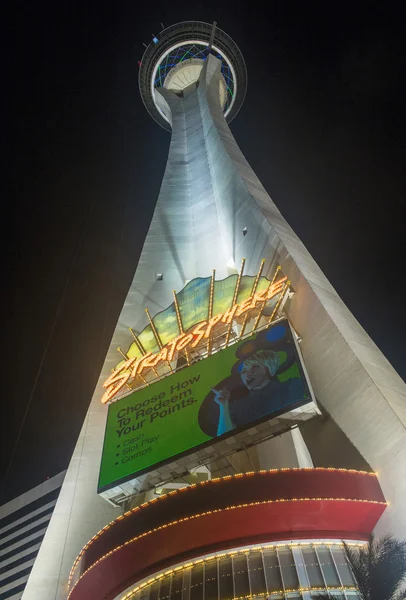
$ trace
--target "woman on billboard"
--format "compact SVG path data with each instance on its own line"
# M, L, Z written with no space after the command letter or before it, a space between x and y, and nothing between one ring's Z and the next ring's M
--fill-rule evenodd
M295 378L282 382L275 376L280 366L279 355L272 350L257 350L254 354L244 360L240 369L241 380L248 390L248 394L242 397L234 399L231 403L231 394L227 386L219 390L213 388L214 398L220 409L217 430L218 436L257 420L277 411L283 407L291 403L294 398L297 399L304 396L304 387L301 379Z

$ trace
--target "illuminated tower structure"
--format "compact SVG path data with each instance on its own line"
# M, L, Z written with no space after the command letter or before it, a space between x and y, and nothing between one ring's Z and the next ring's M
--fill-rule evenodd
M201 22L184 22L163 30L147 47L140 66L139 83L144 106L159 125L172 132L169 155L157 204L143 250L50 525L24 595L25 600L78 599L127 598L186 600L268 595L275 597L310 598L310 588L342 590L346 598L357 596L343 556L339 539L365 540L378 521L377 530L406 536L406 483L403 475L406 462L406 389L404 383L352 315L276 207L240 151L228 125L243 104L247 83L245 63L237 45L221 30ZM278 265L291 284L283 310L300 341L300 348L316 400L329 417L314 419L302 427L303 439L297 429L258 445L255 464L259 469L284 468L288 470L244 475L177 489L160 501L149 491L142 506L126 502L131 509L122 516L118 497L132 497L142 478L118 485L101 498L96 492L106 414L104 382L118 363L117 347L127 348L130 327L136 339L154 315L162 313L173 301L173 290L180 292L190 282L213 275L221 281L239 270L242 263L248 276L255 277L260 268L270 280ZM368 473L340 470L363 465ZM163 470L153 484L169 479ZM67 580L73 564L69 589Z

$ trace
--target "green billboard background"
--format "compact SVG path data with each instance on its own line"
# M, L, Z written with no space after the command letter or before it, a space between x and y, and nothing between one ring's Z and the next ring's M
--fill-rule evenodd
M118 483L149 471L181 455L187 454L236 432L252 427L254 423L265 420L292 409L292 405L300 405L310 400L310 395L288 323L283 322L220 351L215 354L119 400L109 406L99 479L99 492L110 488ZM269 411L254 419L247 412L246 422L241 423L226 434L217 435L217 424L219 420L219 407L214 400L213 389L227 388L232 390L231 399L235 396L237 403L248 402L250 395L241 380L240 372L245 360L257 352L270 349L278 356L279 366L274 377L273 389L283 399L275 404L275 392L269 403ZM286 395L287 381L292 391ZM244 398L236 398L244 393Z

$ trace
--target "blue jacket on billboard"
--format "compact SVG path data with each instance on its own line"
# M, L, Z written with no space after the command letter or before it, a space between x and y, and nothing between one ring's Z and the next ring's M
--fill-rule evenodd
M287 406L302 400L305 394L305 389L301 378L292 378L282 382L275 376L279 366L279 356L271 350L260 350L243 362L240 372L241 381L249 392L242 397L235 398L226 387L220 390L212 389L215 395L214 399L220 408L217 430L217 435L221 435L230 431L235 428L243 427L249 423L273 414Z
M303 398L304 394L304 388L301 380L297 378L281 382L277 379L269 382L266 386L259 390L252 390L246 396L230 402L229 409L231 420L236 428L241 427L252 421L259 419L276 412L286 406Z

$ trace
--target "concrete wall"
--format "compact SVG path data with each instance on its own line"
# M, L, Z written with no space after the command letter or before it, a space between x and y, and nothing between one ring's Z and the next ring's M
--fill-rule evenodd
M65 474L63 471L0 507L0 599L10 598L10 600L18 600L22 597L31 569L34 564L44 536L47 530Z
M304 441L312 457L313 462L315 467L329 467L354 469L364 471L372 471L371 467L331 417L325 412L323 416L310 420L299 427L302 434Z

